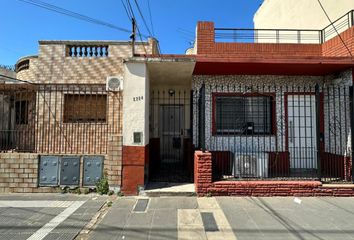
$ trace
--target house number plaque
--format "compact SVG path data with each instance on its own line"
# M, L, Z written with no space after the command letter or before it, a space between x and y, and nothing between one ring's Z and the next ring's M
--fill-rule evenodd
M143 100L143 96L139 96L137 97L133 97L133 101L135 102L138 101L142 101Z

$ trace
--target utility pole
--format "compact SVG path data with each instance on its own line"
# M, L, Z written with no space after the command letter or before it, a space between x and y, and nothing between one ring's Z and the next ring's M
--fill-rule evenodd
M130 37L132 40L132 57L136 56L135 55L135 48L136 32L136 23L135 18L132 18L132 33Z

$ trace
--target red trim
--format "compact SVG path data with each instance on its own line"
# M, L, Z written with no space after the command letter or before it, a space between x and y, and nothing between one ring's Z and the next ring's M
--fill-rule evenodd
M285 92L284 94L284 98L285 118L285 147L286 151L289 151L288 146L289 148L288 135L288 96L291 95L311 95L315 96L315 93L313 92L303 93L305 92ZM320 131L324 136L324 94L320 92ZM320 149L321 153L324 149L324 138L322 142L321 141Z
M216 129L216 97L225 96L233 96L252 97L256 97L267 96L272 97L272 125L271 134L267 134L255 135L252 136L263 136L276 135L277 131L276 120L276 93L272 92L268 93L246 93L236 92L233 92L229 93L212 93L212 133L213 137L218 135ZM226 133L226 135L238 135L240 134L230 133Z
M193 75L296 75L294 76L303 75L321 76L330 74L336 72L340 72L353 67L353 62L349 63L348 61L343 62L338 60L338 63L330 63L318 61L319 62L313 63L308 59L301 61L287 61L282 59L281 62L275 62L271 59L262 60L262 62L256 62L251 60L245 59L234 60L229 58L214 58L211 56L201 60L198 59L194 69Z

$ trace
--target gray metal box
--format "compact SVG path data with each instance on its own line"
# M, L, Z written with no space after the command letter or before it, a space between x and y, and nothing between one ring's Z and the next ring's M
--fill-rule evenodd
M55 156L40 156L39 167L39 185L42 186L57 186L58 184L58 172L59 166L58 168L59 162L59 157Z
M84 170L83 177L83 185L86 186L94 186L98 180L102 177L103 167L103 163L104 157L102 156L84 156L83 161L84 167L83 172Z
M79 185L80 173L80 157L74 156L63 156L61 159L60 178L60 185L72 185L77 186Z

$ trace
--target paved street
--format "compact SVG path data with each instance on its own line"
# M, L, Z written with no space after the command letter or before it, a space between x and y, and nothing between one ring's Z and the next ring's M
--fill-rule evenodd
M66 194L36 194L28 195L11 194L7 195L0 195L0 239L57 239L130 240L149 239L153 240L172 239L186 240L190 239L213 240L289 239L294 240L303 240L312 239L321 240L354 239L354 198L303 198L297 199L292 197L286 198L250 198L216 197L207 198L185 197L156 197L152 198L138 197L122 197L114 201L112 206L105 211L100 211L101 215L96 226L92 227L87 233L78 235L102 207L107 197L92 195L81 196Z
M55 194L36 194L28 195L11 194L7 195L0 195L0 239L5 240L9 239L13 240L28 239L32 240L51 239L73 239L98 211L105 202L106 197L88 196L83 196Z
M329 239L333 240L340 239L354 239L354 198L300 198L301 202L292 197L286 198L240 198L222 197L218 198L170 197L150 198L145 210L136 212L137 198L128 197L117 200L95 230L90 235L90 239L126 239L149 239L153 240L158 239L203 239L236 239L240 240L263 239L291 239L298 240L313 239L320 240Z

